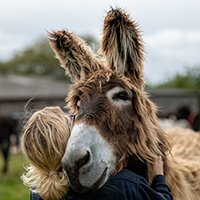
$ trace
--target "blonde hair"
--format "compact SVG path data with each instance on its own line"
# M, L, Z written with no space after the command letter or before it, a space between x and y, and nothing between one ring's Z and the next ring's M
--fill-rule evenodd
M66 193L68 189L68 182L66 177L61 170L61 160L64 154L67 143L72 126L71 121L67 115L58 107L47 107L34 113L27 122L24 127L22 141L22 148L24 153L29 160L30 164L26 169L26 173L23 174L21 178L22 178L24 185L33 189L44 199L51 200L55 200L62 199Z

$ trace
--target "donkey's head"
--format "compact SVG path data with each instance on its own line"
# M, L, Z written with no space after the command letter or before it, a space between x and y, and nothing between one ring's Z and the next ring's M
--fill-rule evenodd
M89 189L96 189L102 186L106 181L110 175L115 173L127 166L129 160L139 161L147 165L147 174L150 179L152 164L158 155L162 155L164 159L167 148L167 143L165 137L162 132L158 127L156 118L154 105L151 103L143 89L143 44L137 24L129 18L127 14L119 9L112 10L108 12L104 22L104 26L103 37L100 50L102 59L93 53L89 47L79 38L72 33L61 31L50 33L50 44L56 55L74 83L70 89L67 100L68 107L76 117L69 141L62 161L65 172L66 171L73 189L79 192L83 192Z

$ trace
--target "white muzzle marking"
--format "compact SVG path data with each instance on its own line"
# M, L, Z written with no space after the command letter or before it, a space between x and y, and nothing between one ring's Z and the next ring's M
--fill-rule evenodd
M81 186L86 187L92 189L94 186L100 188L107 180L109 176L114 170L115 166L116 159L112 148L109 144L95 127L87 125L83 123L82 124L74 125L66 149L64 156L62 161L67 168L72 170L78 170L78 181ZM77 164L82 152L88 152L89 157L85 163L77 169ZM73 186L73 180L70 180L70 181Z

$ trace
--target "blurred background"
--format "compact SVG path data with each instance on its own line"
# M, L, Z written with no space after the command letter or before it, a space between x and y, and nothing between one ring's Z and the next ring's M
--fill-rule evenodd
M158 105L158 113L163 129L173 126L181 126L188 127L195 130L199 130L200 92L200 1L196 0L170 0L166 1L154 0L115 0L94 0L41 0L28 1L22 0L7 0L1 3L0 10L0 152L0 169L2 172L0 175L0 200L20 200L29 198L29 190L23 186L19 178L23 172L23 166L28 165L21 153L19 142L22 125L24 119L29 112L47 106L60 105L63 109L65 104L64 100L66 96L70 81L57 61L54 57L47 40L47 31L65 29L74 32L87 41L93 50L97 51L101 39L103 19L110 6L114 7L118 6L124 8L140 25L145 44L145 59L144 72L146 83L146 89L150 94L152 100ZM5 165L4 158L8 161L8 166Z

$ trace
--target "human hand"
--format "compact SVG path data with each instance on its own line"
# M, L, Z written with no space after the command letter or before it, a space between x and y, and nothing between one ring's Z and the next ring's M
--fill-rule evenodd
M164 175L163 165L163 161L161 157L157 158L154 164L153 169L154 176L159 175Z

